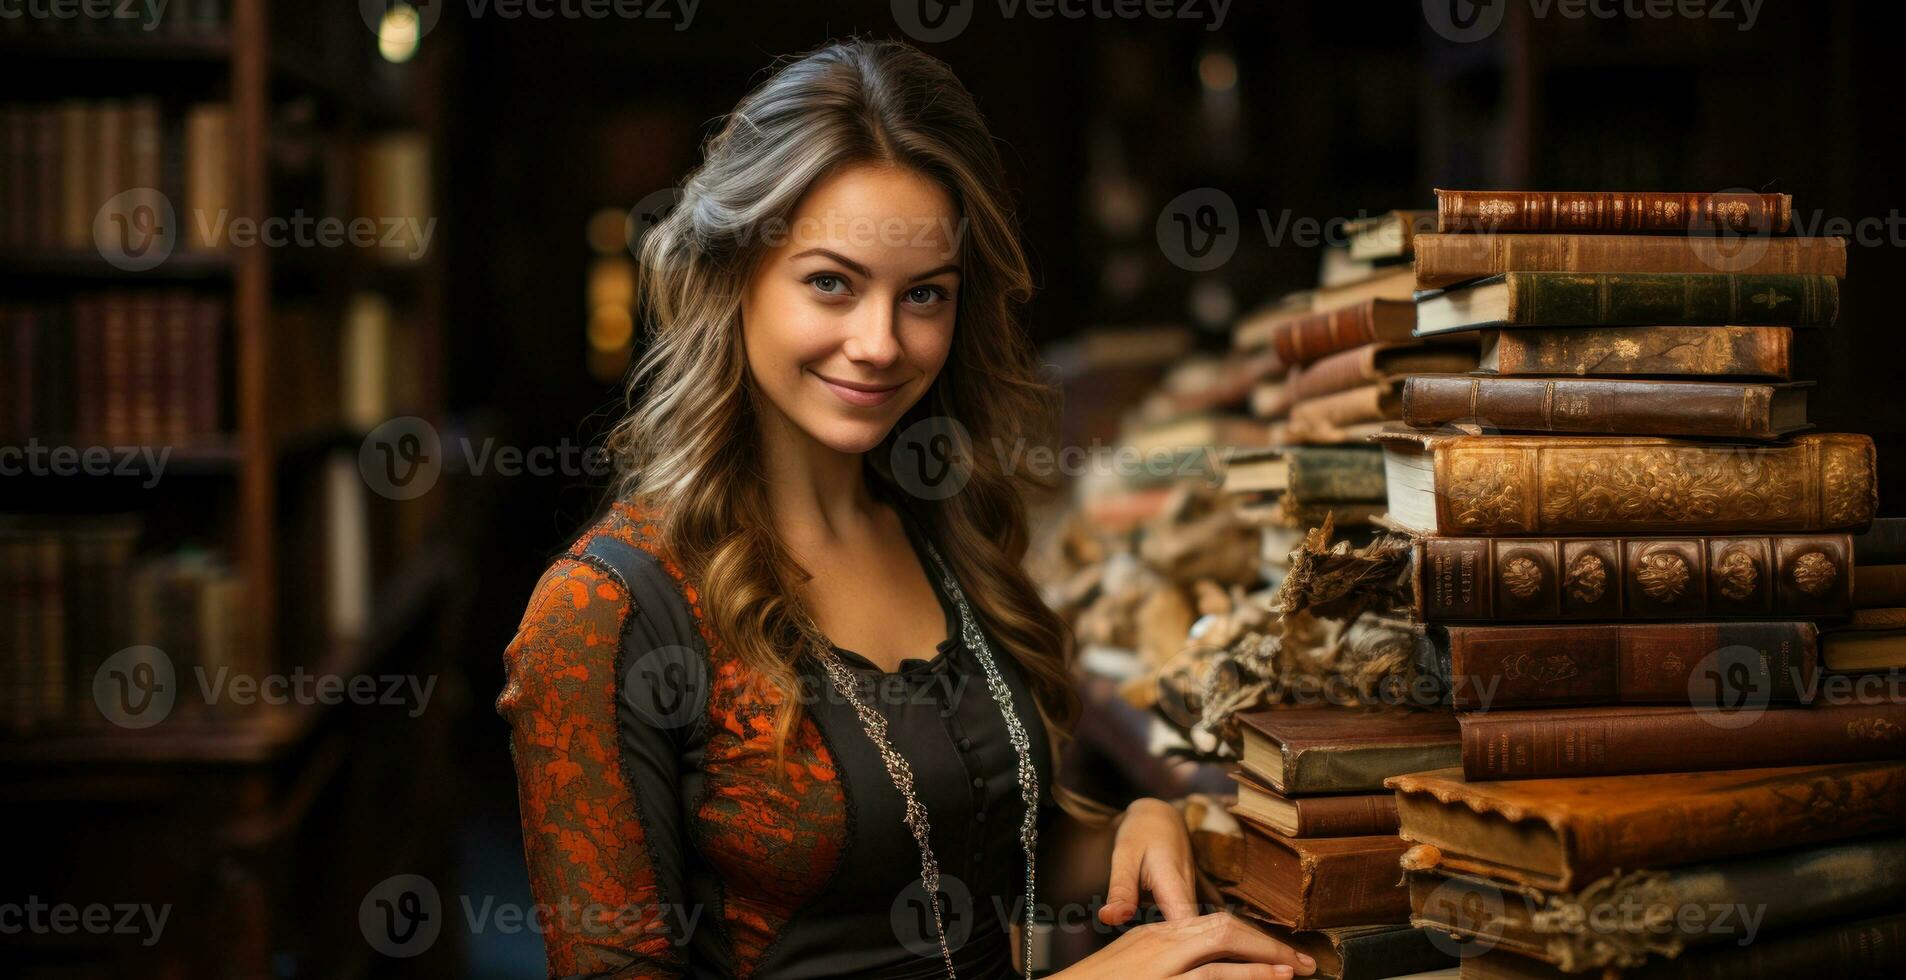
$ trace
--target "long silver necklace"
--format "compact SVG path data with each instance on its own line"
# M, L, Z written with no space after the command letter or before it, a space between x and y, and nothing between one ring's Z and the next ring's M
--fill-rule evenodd
M904 801L903 821L914 838L921 855L921 879L932 913L942 958L950 980L957 980L939 901L940 872L931 846L928 813L914 792L912 768L892 744L886 719L858 693L858 680L803 610L797 617L812 644L833 688L852 705L867 735L878 750L890 779ZM1017 777L1024 809L1019 836L1025 856L1024 926L1022 930L1022 963L1026 980L1031 980L1037 833L1038 775L1032 761L1030 737L1014 706L1013 696L1000 671L990 647L958 583L931 542L922 541L959 613L962 641L981 663L989 692L1000 709L1017 756Z

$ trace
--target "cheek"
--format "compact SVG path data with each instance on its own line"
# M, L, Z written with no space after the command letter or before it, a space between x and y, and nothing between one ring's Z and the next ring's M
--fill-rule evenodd
M743 336L750 368L759 383L771 391L784 387L799 376L804 366L823 358L838 345L832 320L813 304L799 302L799 297L784 289L766 288L757 291L743 307Z

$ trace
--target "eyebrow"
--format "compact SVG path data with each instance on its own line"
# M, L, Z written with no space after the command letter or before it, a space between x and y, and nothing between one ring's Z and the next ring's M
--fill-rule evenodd
M789 257L789 262L811 256L821 256L837 262L863 278L873 278L871 271L865 266L829 249L817 247L808 249ZM923 281L948 272L959 274L961 270L957 263L950 263L910 278L909 282Z

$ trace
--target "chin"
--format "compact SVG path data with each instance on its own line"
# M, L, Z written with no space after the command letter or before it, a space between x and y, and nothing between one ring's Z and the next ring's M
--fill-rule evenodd
M831 419L817 420L819 424L802 426L817 441L835 451L845 454L863 454L876 448L891 430L892 420L875 420L845 419L836 417Z

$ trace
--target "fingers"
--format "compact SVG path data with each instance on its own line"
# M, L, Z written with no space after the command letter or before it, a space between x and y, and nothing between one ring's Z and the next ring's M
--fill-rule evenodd
M1189 971L1196 967L1231 962L1292 967L1294 975L1303 976L1314 972L1315 961L1229 914L1220 912L1179 921L1154 924L1140 928L1151 930L1163 946L1168 972Z
M1145 867L1146 877L1154 902L1158 905L1167 921L1195 918L1199 913L1194 887L1190 877L1190 869L1183 863L1174 863L1155 858Z
M1120 844L1113 852L1106 904L1099 911L1099 920L1106 925L1119 925L1129 920L1137 911L1139 876L1143 853L1139 848Z
M1180 976L1174 980L1290 980L1294 975L1292 967L1284 965L1213 963L1206 964Z

